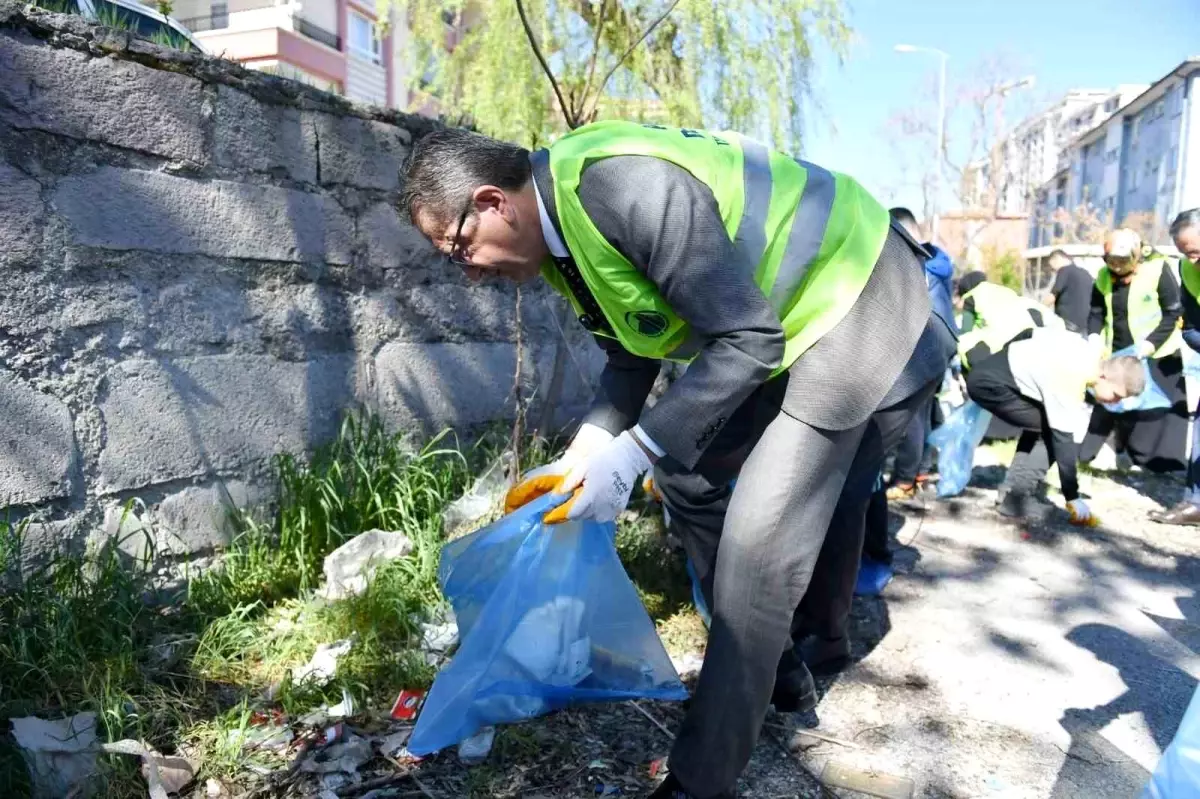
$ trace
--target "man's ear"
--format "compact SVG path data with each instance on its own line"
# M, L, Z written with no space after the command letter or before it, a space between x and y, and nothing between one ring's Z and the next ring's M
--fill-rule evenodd
M476 188L473 194L476 211L481 214L486 211L493 210L508 218L514 211L512 204L503 189L492 185L483 185Z

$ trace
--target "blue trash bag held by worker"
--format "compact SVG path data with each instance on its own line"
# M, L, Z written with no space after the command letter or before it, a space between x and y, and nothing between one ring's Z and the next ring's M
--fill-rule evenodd
M457 616L461 645L451 662L439 673L428 695L407 748L420 757L457 743L486 726L523 721L576 703L643 698L678 701L688 697L647 613L616 554L614 523L583 522L543 525L542 516L566 498L548 494L491 525L444 546L438 579Z
M1163 754L1142 795L1142 799L1175 799L1200 796L1200 689L1196 689L1174 738Z
M1154 379L1147 359L1140 358L1145 378L1145 389L1138 395L1126 398L1114 403L1106 403L1102 406L1113 413L1121 413L1137 411L1145 411L1170 408L1172 404L1169 398ZM1113 357L1122 356L1137 356L1137 350L1135 345L1113 353Z
M993 415L972 401L968 401L953 412L940 427L928 435L927 442L938 450L938 469L940 476L937 486L937 496L942 497L956 496L966 489L971 477L975 451L984 437Z

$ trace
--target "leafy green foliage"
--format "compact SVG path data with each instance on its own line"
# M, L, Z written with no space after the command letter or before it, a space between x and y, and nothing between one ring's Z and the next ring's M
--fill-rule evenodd
M153 32L155 33L150 36L150 41L161 46L178 50L187 50L191 47L188 42L183 36L165 28Z
M984 248L984 270L990 281L1006 286L1019 294L1023 292L1023 285L1022 281L1024 262L1019 252L1011 249L999 251L992 248Z
M605 117L740 130L769 140L785 151L798 152L816 48L823 43L841 57L850 38L840 0L750 0L740 3L681 2L638 44L640 38L672 5L670 1L626 2L619 0L530 0L524 3L532 31L562 91L567 112L585 122ZM410 69L415 90L433 95L448 119L469 123L485 133L529 146L541 146L565 129L563 114L526 38L514 1L468 4L460 0L392 0L411 26ZM447 35L458 43L447 50Z

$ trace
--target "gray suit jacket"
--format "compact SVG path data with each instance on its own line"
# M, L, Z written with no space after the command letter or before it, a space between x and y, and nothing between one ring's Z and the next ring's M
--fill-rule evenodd
M653 408L643 409L660 362L631 355L612 339L596 338L609 355L594 405L586 420L616 433L638 423L676 461L690 469L737 408L767 380L782 360L784 336L777 316L752 278L753 267L735 264L740 255L726 233L712 191L684 169L658 158L622 155L598 161L584 169L579 188L581 204L601 234L656 285L672 308L705 342L696 359ZM953 352L954 340L943 324L932 325L923 264L910 243L893 230L865 290L846 317L789 368L782 409L814 427L839 430L859 425L884 402L901 399L941 374ZM547 153L541 150L532 157L535 184L551 218L558 225Z

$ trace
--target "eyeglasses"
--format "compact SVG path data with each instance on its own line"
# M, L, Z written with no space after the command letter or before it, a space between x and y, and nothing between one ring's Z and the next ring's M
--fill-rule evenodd
M462 249L460 242L462 231L466 221L474 204L474 198L472 195L468 200L462 211L458 221L456 232L451 242L451 247L447 257L450 263L461 268L469 268L473 266L470 261L460 255Z

